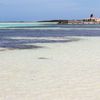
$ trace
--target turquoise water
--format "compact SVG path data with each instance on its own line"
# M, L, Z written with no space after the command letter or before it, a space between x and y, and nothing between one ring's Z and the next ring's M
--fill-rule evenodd
M23 22L25 23L19 22L20 23L16 22L17 23L12 22L14 23L0 23L0 29L30 29L45 30L100 30L100 25L99 24L95 25L97 24L91 25L86 24L88 25L58 25L57 23L53 23L52 21L52 23L48 22Z
M36 22L32 23L0 23L0 28L11 28L15 27L15 28L19 27L23 27L34 26L41 26L41 24L39 23L34 23Z
M9 23L11 22L7 23L0 23L0 29L7 28L17 28L15 29L20 28L31 28L38 27L36 28L43 26L45 26L49 24L50 26L51 23L45 22L46 23L42 22L22 22L24 23L21 22L17 23L19 22L13 23L15 22ZM52 23L52 24L56 24L54 23Z

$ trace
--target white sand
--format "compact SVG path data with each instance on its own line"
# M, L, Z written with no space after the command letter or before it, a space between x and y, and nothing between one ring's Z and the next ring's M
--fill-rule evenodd
M39 45L44 46L47 48L43 48L34 50L12 50L0 51L0 100L100 100L100 37L83 37L82 40L74 42L65 43L43 44L36 44Z

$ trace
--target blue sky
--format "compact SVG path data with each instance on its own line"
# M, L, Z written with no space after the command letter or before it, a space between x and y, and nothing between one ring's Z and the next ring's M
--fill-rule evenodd
M32 21L37 20L41 20L58 19L79 19L89 17L90 14L93 13L98 17L100 17L100 9L99 4L100 6L100 0L0 0L0 12L1 12L0 16L0 20L2 21L6 20L4 21L13 21L15 20L20 21L20 20L27 21L34 20Z

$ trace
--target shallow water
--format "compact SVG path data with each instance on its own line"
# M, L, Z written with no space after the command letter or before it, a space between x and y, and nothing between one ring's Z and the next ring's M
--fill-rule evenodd
M38 46L31 46L34 44L39 43L59 43L70 42L79 40L81 39L76 39L72 38L68 39L67 36L96 36L100 36L100 25L95 25L97 24L93 25L58 25L55 23L44 23L40 22L42 23L36 22L31 22L29 23L0 23L0 46L1 48L16 49L27 49L36 48L34 47L38 48ZM35 39L30 39L30 37L35 37ZM41 39L40 37L45 37L45 39ZM32 44L32 45L28 45L28 44ZM17 38L20 37L20 39ZM52 39L49 39L50 38Z

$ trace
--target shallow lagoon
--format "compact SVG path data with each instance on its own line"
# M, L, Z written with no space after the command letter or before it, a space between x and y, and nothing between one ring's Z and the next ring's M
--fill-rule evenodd
M28 49L35 48L35 46L31 46L34 44L35 45L37 43L63 43L67 42L76 41L76 39L75 39L71 38L70 39L67 37L71 36L69 37L84 36L100 36L100 25L95 25L97 24L91 25L59 25L56 23L40 22L34 22L20 23L16 22L18 23L0 23L0 46L1 48L16 49ZM37 46L36 46L37 49L39 47ZM79 40L81 39L77 39L77 40ZM18 39L19 38L21 39Z

